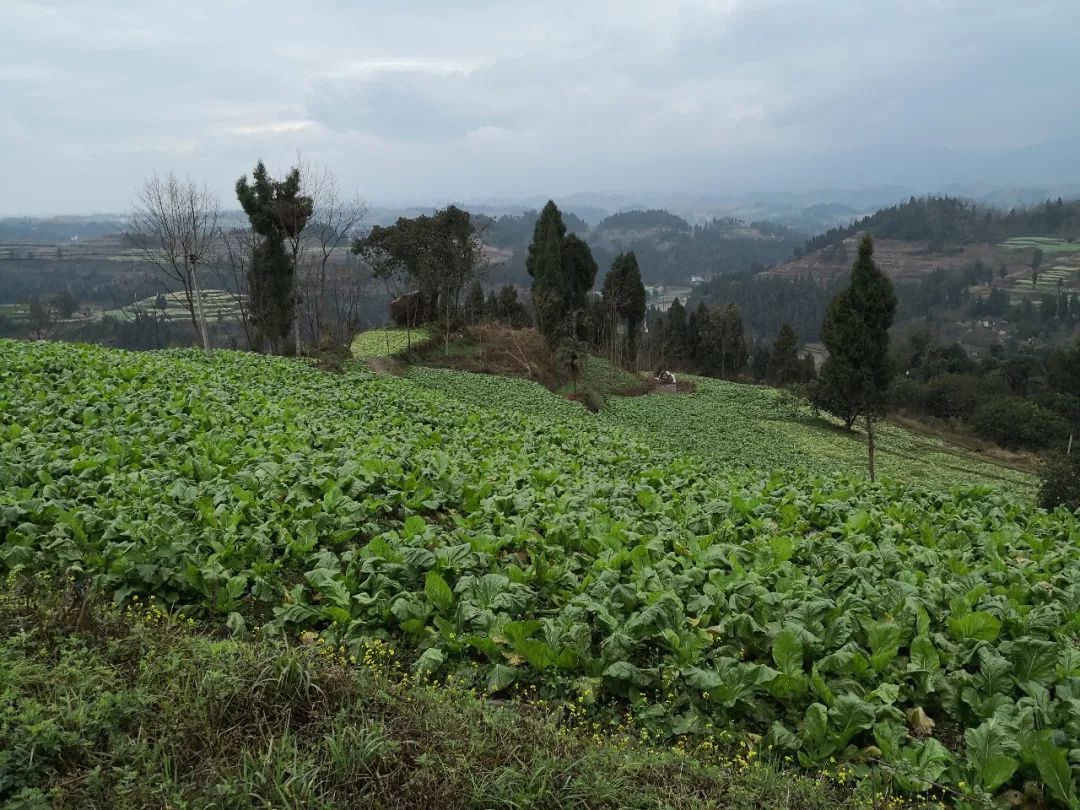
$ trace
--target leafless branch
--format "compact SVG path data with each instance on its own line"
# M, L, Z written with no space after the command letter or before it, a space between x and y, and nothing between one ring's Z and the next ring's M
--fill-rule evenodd
M155 174L138 189L133 217L127 236L131 243L142 252L145 260L182 287L186 306L196 331L200 334L205 352L210 353L209 335L203 310L202 293L198 275L198 264L209 256L218 232L218 201L206 186L200 187L190 180L181 181L171 172L163 178Z

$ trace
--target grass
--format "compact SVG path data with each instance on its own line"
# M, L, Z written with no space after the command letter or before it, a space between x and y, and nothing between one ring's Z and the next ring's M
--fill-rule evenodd
M469 807L880 808L901 806L896 800L853 794L843 767L821 773L799 772L745 744L705 745L694 751L653 746L616 718L587 718L580 707L532 700L526 695L495 703L453 685L425 682L403 673L376 643L356 662L318 643L291 643L279 638L229 638L203 632L188 619L146 602L121 610L99 603L71 583L11 576L0 594L0 800L12 808L287 807L465 808Z

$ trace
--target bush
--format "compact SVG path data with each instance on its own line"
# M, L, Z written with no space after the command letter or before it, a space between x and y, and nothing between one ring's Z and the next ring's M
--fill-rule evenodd
M960 374L947 374L930 380L923 388L923 407L930 414L938 418L946 420L958 418L967 419L978 410L980 401L986 398L985 384L981 379L972 375Z
M1049 510L1062 506L1072 511L1080 509L1080 453L1072 454L1057 453L1044 460L1040 473L1039 505Z
M1031 400L1043 408L1054 412L1074 425L1080 424L1080 400L1075 396L1054 391L1043 391L1032 396Z
M992 400L978 409L971 420L977 435L1011 449L1041 449L1052 446L1068 437L1069 431L1068 423L1058 415L1030 401L1016 397L1005 397Z
M586 370L589 361L588 346L583 342L569 339L561 342L554 353L553 357L556 370L562 379L571 382L575 393L579 381Z
M922 409L925 398L925 385L912 377L900 376L894 383L891 393L891 400L894 406L918 411Z

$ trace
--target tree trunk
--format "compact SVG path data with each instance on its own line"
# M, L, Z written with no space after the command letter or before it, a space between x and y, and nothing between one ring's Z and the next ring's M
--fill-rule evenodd
M198 322L205 354L208 358L211 354L211 349L208 331L203 306L201 287L198 280L197 271L195 263L191 262L190 268Z
M876 481L876 451L873 425L874 419L868 415L866 418L868 443L868 457L869 477L871 481Z

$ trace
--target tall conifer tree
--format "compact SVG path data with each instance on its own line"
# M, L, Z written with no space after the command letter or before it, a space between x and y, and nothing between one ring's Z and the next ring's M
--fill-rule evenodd
M548 201L538 218L526 259L526 267L532 280L533 301L537 316L537 325L552 349L562 340L573 337L577 330L578 315L588 304L587 296L595 281L597 265L587 244L574 234L568 234L560 212L553 201Z
M822 339L830 354L822 369L816 399L819 406L843 419L849 429L860 416L866 419L868 441L869 474L872 481L875 477L874 422L884 415L887 405L887 393L893 372L888 355L889 329L893 322L897 300L891 283L873 260L873 239L866 233L860 242L858 257L853 266L850 284L831 301L822 326Z

